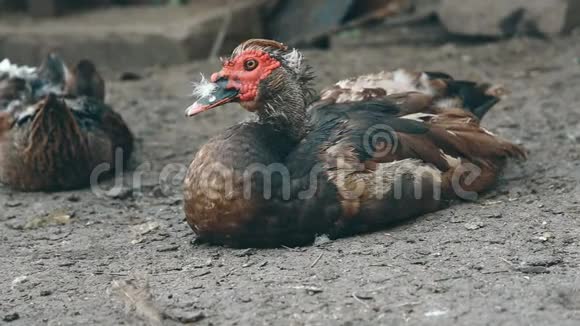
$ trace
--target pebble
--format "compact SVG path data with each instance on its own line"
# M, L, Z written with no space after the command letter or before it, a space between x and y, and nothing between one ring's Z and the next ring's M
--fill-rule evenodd
M4 206L9 208L13 208L17 207L22 206L22 203L20 202L6 202Z
M167 317L172 320L177 321L181 323L195 323L200 321L206 318L206 315L202 312L179 311L173 311L171 312L166 312L166 317Z
M6 322L11 322L19 319L20 317L18 313L12 313L4 316L2 320Z
M255 254L256 252L256 250L251 248L247 249L246 249L239 252L235 252L234 255L238 257L247 257Z
M79 196L75 195L71 195L66 198L69 202L75 202L75 203L80 201L81 200Z
M40 292L40 296L48 296L52 295L53 292L50 290L43 290Z
M538 237L539 240L543 242L545 242L555 237L554 236L552 233L548 232L544 232L541 236Z
M128 71L124 71L126 72L122 72L119 77L119 80L124 81L137 81L142 79L143 77L139 74L134 72Z
M464 225L467 230L476 230L484 227L484 226L483 222L479 221L475 221L473 222L469 222Z
M159 252L166 252L177 251L179 249L179 245L163 245L165 246L161 246L156 249L158 253Z
M108 192L106 195L111 198L121 200L125 200L133 197L133 188L128 187L124 187L120 189L115 191Z
M548 269L548 268L541 266L519 266L515 268L515 270L526 274L542 274L551 272Z

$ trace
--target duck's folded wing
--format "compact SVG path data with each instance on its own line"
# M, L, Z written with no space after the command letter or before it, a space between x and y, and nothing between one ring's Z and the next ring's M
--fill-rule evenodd
M524 158L526 153L520 147L502 139L482 128L472 115L460 109L451 109L439 114L416 113L402 116L381 115L373 108L363 104L356 105L336 120L334 129L321 152L320 156L333 180L351 180L336 187L364 182L372 184L384 178L391 179L400 174L414 173L413 169L420 171L427 169L434 174L433 178L442 183L441 187L442 195L453 197L453 178L466 169L474 169L479 175L463 185L470 191L479 192L487 190L494 182L506 159L511 157ZM381 189L370 188L368 196L376 196Z
M493 185L506 159L512 157L520 158L526 155L521 148L502 139L481 128L476 118L470 113L460 109L450 109L440 114L420 113L404 114L399 107L391 102L358 102L354 103L329 104L323 109L312 112L312 130L285 161L292 175L292 199L273 203L272 212L286 211L302 225L317 223L328 225L327 232L334 236L371 229L377 226L391 223L438 209L443 198L475 199L477 193L487 190ZM313 229L322 230L323 226L315 225Z

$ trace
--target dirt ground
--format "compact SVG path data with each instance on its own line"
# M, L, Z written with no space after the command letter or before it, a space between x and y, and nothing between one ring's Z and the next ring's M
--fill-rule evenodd
M445 71L458 77L505 84L513 93L486 117L485 126L508 139L525 145L530 154L528 162L514 162L509 166L496 189L472 203L457 203L449 208L390 229L296 249L241 250L193 244L193 234L184 221L181 203L181 177L196 150L210 137L243 118L243 110L231 106L185 120L183 110L189 104L190 82L218 68L217 61L139 72L146 78L133 82L116 81L118 72L109 74L108 100L127 120L138 138L139 149L130 172L118 178L124 185L119 193L102 194L114 181L101 185L101 191L84 190L58 193L17 193L0 187L0 325L143 325L161 323L169 325L193 323L201 325L322 325L395 324L526 325L579 325L580 313L580 107L580 34L552 41L521 39L485 44L458 44L399 42L397 38L378 43L375 32L367 32L368 41L348 42L327 52L305 51L319 77L316 84L320 87L347 76L400 67Z

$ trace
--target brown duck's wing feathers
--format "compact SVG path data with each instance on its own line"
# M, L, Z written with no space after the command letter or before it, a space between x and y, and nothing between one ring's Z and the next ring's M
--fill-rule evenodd
M522 158L526 156L521 148L497 137L480 127L474 115L460 109L449 110L439 114L417 113L398 116L392 103L383 104L387 108L380 108L380 104L350 103L350 111L335 103L317 113L316 121L325 123L334 122L331 126L324 126L329 130L327 139L319 144L317 156L321 161L329 181L336 187L342 212L330 232L336 235L353 232L431 211L439 207L441 198L464 197L461 193L456 193L457 188L468 193L485 191L493 184L505 159L511 157ZM300 161L299 157L290 156L289 161Z
M422 111L426 112L440 109L453 108L463 108L481 119L490 108L499 101L499 97L505 93L504 89L498 86L492 86L488 84L479 84L469 81L455 80L447 74L436 72L414 72L401 69L395 71L364 75L341 81L321 93L320 100L326 103L347 103L383 99L395 100L400 105L403 112L410 113ZM321 107L315 103L312 108Z

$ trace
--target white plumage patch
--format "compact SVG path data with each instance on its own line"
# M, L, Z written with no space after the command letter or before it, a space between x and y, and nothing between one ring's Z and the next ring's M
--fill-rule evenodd
M394 71L392 81L399 87L403 89L407 89L415 91L417 91L416 84L417 84L415 79L416 77L412 75L408 72L402 69L397 69L399 70Z
M213 83L206 79L204 75L200 74L202 79L198 82L193 82L193 90L192 95L201 98L209 96L212 94L217 86Z
M288 53L284 54L283 57L284 60L288 66L290 68L296 71L299 71L301 67L303 59L303 55L298 50L294 49Z
M335 85L343 89L348 90L352 93L361 92L365 89L373 89L377 88L382 89L389 95L393 94L411 92L419 92L425 94L432 95L434 92L429 84L427 75L423 74L419 75L419 74L402 69L386 72L384 71L379 73L363 75L353 78L340 81Z
M0 63L0 76L6 75L10 78L32 79L37 77L36 71L38 70L34 67L24 66L20 66L11 63L9 59L5 58Z
M448 164L450 166L454 168L460 165L461 165L461 159L447 154L442 150L440 148L440 150L442 156Z
M435 104L435 106L439 108L444 109L458 108L462 106L458 99L452 98L445 98L438 100Z
M485 133L491 136L496 137L496 135L490 131L484 128L481 128Z
M421 122L425 122L436 116L434 114L422 113L413 113L415 114L410 114L402 116L401 117L401 118L406 119L413 120Z

